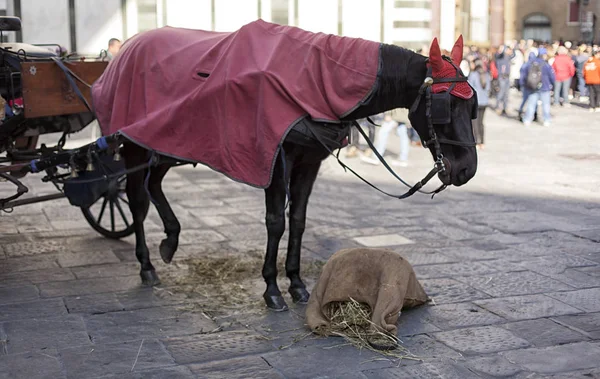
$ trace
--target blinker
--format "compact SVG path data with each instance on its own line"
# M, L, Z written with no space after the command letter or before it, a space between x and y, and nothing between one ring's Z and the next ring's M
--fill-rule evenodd
M431 116L433 124L443 125L451 123L451 96L449 92L443 92L439 93L431 93Z

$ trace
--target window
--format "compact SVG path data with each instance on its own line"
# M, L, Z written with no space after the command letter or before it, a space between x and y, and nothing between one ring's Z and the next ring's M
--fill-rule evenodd
M397 8L412 8L431 9L431 0L411 0L413 1L407 0L409 1L403 0L398 0L394 2L394 7Z
M157 0L138 0L137 6L138 8L138 28L139 32L155 29L157 26Z
M549 18L545 15L540 13L536 13L528 16L524 19L523 26L523 38L536 40L544 42L549 42L552 38L551 22Z
M567 20L568 24L576 24L580 22L580 5L578 0L570 0L568 4L568 18Z
M289 9L288 11L289 4L289 0L273 0L272 5L271 14L272 22L283 25L288 25Z

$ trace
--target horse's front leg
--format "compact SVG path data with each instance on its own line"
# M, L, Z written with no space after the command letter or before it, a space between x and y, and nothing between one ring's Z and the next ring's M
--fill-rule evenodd
M266 224L268 239L265 259L262 271L262 274L267 286L266 290L263 296L268 308L277 311L286 311L288 307L280 292L277 282L277 257L280 240L285 230L285 208L286 194L285 187L286 183L289 179L289 172L292 166L291 162L286 162L286 180L283 176L283 167L280 156L278 156L271 184L265 191L266 213Z
M290 205L290 221L289 241L286 262L286 274L290 281L290 286L288 290L294 302L304 304L308 302L309 298L309 293L300 277L300 265L302 238L305 228L306 212L309 198L321 164L321 162L306 164L294 168L291 178L290 187L291 204Z

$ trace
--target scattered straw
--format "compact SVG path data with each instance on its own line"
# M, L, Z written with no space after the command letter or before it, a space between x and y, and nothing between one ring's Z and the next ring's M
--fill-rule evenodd
M361 303L351 298L345 302L335 302L331 304L327 311L326 315L330 321L330 325L327 328L318 330L318 333L324 335L333 335L341 337L354 346L359 349L366 349L380 353L386 356L395 358L420 360L399 344L399 340L394 336L387 333L381 332L371 320L371 309L367 304Z
M262 293L264 284L261 274L264 261L263 252L255 251L250 251L243 254L229 251L220 251L213 254L203 252L199 258L192 258L178 261L162 275L163 283L177 287L177 294L184 294L189 298L201 298L202 310L211 315L233 315L241 313L245 314L262 312L265 308ZM325 261L309 260L301 260L302 278L309 280L316 280L321 272ZM278 267L280 286L285 280L285 254L278 259Z

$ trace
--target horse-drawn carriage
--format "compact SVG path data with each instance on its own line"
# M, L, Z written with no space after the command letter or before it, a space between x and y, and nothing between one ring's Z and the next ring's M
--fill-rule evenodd
M90 85L102 74L108 63L106 51L95 57L88 57L75 54L63 55L59 45L36 45L24 43L0 43L0 180L6 189L11 183L16 186L16 194L0 199L0 211L9 212L18 206L67 197L72 204L81 208L84 217L95 230L108 238L122 238L133 233L131 218L124 194L126 175L122 173L125 167L118 157L118 144L110 144L111 139L102 138L100 145L94 143L75 149L64 149L67 137L89 126L96 118L91 109ZM30 172L45 172L42 181L53 183L59 193L34 197L23 197L29 190L20 180ZM0 17L0 32L17 31L21 28L20 19L13 17ZM38 136L59 133L58 142L51 147L44 144L38 147Z

